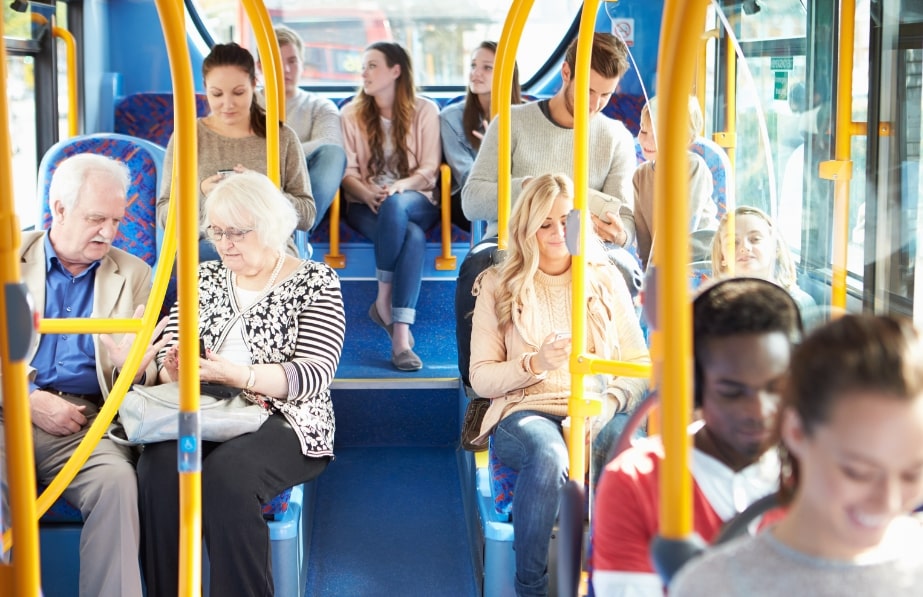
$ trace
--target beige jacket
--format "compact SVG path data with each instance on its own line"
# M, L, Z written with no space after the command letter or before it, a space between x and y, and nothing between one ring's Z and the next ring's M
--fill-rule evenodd
M509 414L522 410L533 410L561 416L567 416L567 403L570 393L570 374L565 368L535 376L522 367L523 354L536 352L549 331L533 309L527 303L515 314L513 324L500 330L495 307L495 293L499 279L496 268L489 268L478 278L471 293L477 296L471 340L470 378L473 390L480 396L491 398L492 402L485 415L480 434L474 442L483 445L499 421ZM588 267L588 277L598 280L588 289L587 312L587 352L602 358L638 363L650 363L650 358L628 290L622 277L610 265L596 265ZM646 380L621 377L604 376L597 390L604 396L602 420L607 422L615 412L630 411L641 398L647 386ZM539 272L536 277L536 287L546 279L554 279ZM555 306L556 313L567 309L566 305Z
M121 250L113 247L100 262L95 278L92 316L102 318L131 318L137 305L147 303L151 285L151 269L144 261ZM22 242L20 257L22 280L28 287L33 299L36 311L41 314L45 312L45 266L44 231L22 232ZM104 397L108 396L112 384L114 366L109 357L108 352L100 343L98 334L94 334L93 338L97 361L96 370L101 392ZM156 380L156 366L153 359L146 370L148 384Z

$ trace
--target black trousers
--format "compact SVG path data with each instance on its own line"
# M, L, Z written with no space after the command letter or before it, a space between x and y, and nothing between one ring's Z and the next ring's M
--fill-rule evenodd
M202 485L202 509L203 531L210 562L210 594L214 596L273 596L273 583L269 531L261 512L261 505L285 489L319 477L329 462L329 457L309 458L302 455L299 439L283 415L275 413L257 431L223 442L203 442ZM148 597L176 597L178 584L179 493L176 441L145 445L137 466L141 521L141 557Z

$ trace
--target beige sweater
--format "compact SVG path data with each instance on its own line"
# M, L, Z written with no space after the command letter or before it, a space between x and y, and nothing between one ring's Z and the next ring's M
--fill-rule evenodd
M633 176L634 194L634 217L637 235L638 251L642 264L646 267L649 261L654 238L654 190L655 162L644 162L637 167ZM705 161L699 156L691 152L687 152L689 160L689 210L690 218L689 233L699 230L716 230L718 225L717 216L717 207L712 197L713 189L712 176Z
M267 175L266 139L255 135L243 138L232 138L223 136L211 130L199 118L197 122L198 166L198 179L200 186L202 180L223 170L231 169L239 163L250 169ZM305 158L300 141L292 129L284 125L279 129L280 188L291 201L299 215L298 229L310 230L316 216L316 210L308 177ZM164 160L163 183L157 205L157 220L160 226L165 226L170 193L175 134L169 140ZM199 191L200 209L205 198Z
M470 378L476 394L493 399L475 443L484 443L499 421L511 413L523 410L533 410L566 417L570 386L570 374L566 367L537 376L525 371L522 365L523 355L537 352L544 338L553 332L571 330L571 269L557 277L537 272L534 280L535 292L514 315L513 325L500 329L496 314L495 295L499 278L496 268L490 268L479 277L472 292L477 296L471 339ZM638 363L650 363L649 355L624 279L609 264L588 267L587 276L600 281L588 287L587 316L587 352L602 358ZM616 412L631 410L641 398L646 386L646 380L626 377L613 378L606 376L602 417L605 422Z

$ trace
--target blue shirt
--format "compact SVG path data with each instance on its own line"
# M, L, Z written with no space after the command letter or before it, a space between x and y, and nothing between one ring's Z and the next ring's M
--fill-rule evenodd
M77 394L100 394L100 389L96 369L96 354L91 334L46 334L41 337L39 346L31 364L36 370L35 380L30 383L30 393L37 388L52 387L61 391ZM100 262L95 262L77 276L73 276L63 267L46 233L45 240L45 303L44 318L85 318L91 316L93 307L95 275Z

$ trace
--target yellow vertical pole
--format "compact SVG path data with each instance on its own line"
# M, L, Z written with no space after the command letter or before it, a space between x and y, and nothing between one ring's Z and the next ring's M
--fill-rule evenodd
M199 205L195 95L181 3L171 0L155 0L161 21L173 80L176 147L174 167L176 172L173 198L178 204L178 236L179 240L178 277L180 400L178 455L180 514L179 575L178 596L191 597L201 594L201 442L198 418L199 400L198 307L197 276L198 271Z
M498 163L498 250L506 249L511 199L511 155L510 100L516 53L525 23L534 0L514 0L506 19L498 46L492 85L491 109L499 116Z
M736 153L736 83L737 57L735 48L732 39L732 31L727 31L727 65L726 96L727 100L726 117L726 136L724 146L726 150L733 171L735 165Z
M267 176L279 187L281 179L279 151L279 121L284 118L284 102L280 102L280 97L284 97L284 80L279 76L282 72L281 57L267 10L264 4L256 0L243 0L247 15L253 28L266 82L265 90L266 96L267 142Z
M846 287L850 191L849 187L852 174L851 149L853 61L855 26L855 2L840 1L839 5L840 11L840 30L838 43L836 124L834 161L821 163L820 170L820 177L834 180L833 240L831 306L842 309L846 308Z
M8 566L0 565L0 587L11 594L32 597L40 595L39 545L35 499L35 483L34 452L26 375L26 363L22 358L14 359L11 350L10 331L4 319L0 325L0 362L4 374L0 377L6 446L6 463L0 462L0 466L6 466L11 512L3 512L4 517L12 515L12 529L17 541L15 558L11 575ZM8 76L5 47L0 44L0 285L0 318L8 317L10 305L4 289L20 282L18 251L21 244L20 225L13 206L13 180L12 157L6 87ZM3 38L3 22L0 18L0 38Z
M572 283L573 303L572 322L571 389L568 408L570 418L569 475L570 480L582 481L584 477L586 454L585 434L587 417L598 414L600 405L597 401L589 405L584 398L584 374L578 364L580 356L585 350L586 336L585 282L587 237L592 228L587 208L589 137L589 76L596 17L600 0L584 2L578 34L575 70L572 74L576 91L574 95L574 208L581 213L579 241L579 253L572 261Z
M655 224L661 244L659 248L657 292L658 325L669 342L663 342L660 386L662 434L665 456L660 473L660 534L669 540L687 537L692 532L692 486L688 468L690 441L686 431L690 415L692 368L691 312L688 301L687 265L689 261L688 234L688 161L686 154L688 143L688 95L692 82L697 43L706 4L706 0L666 0L659 53L662 64L671 64L671 69L659 69L657 76L661 117L655 122L659 165L655 173Z
M68 30L56 26L52 28L54 36L59 38L65 43L67 71L68 103L68 133L70 137L78 136L79 130L78 80L76 49L76 42L74 37Z

